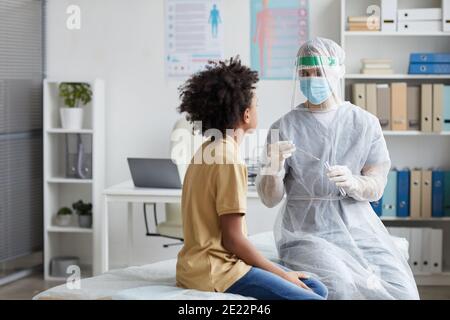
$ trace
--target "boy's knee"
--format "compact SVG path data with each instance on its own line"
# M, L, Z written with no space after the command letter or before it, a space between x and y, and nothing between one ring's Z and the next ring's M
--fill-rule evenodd
M328 295L328 290L327 288L323 283L319 282L318 290L315 292L324 298L325 299L327 299Z
M309 286L317 295L319 295L325 299L328 297L328 290L326 286L320 281L316 279L311 278L306 281L305 280L305 284Z

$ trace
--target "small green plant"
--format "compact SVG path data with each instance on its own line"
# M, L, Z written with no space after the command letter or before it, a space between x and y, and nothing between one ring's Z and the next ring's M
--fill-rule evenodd
M84 216L83 215L87 216L92 215L92 204L90 203L85 203L81 200L78 201L72 204L72 208L77 212L77 214Z
M80 101L84 106L92 100L92 91L90 85L86 83L61 83L59 86L60 96L64 98L64 102L67 107L72 108L76 108L80 107Z
M58 210L57 215L71 215L73 213L71 209L67 207L63 207Z

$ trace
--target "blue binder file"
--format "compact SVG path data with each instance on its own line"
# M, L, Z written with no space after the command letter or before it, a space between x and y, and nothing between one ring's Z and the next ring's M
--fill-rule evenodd
M397 172L397 217L408 217L410 214L409 206L409 202L410 190L409 191L410 183L410 170L402 170Z
M444 186L444 215L450 217L450 171L446 171L445 173Z
M444 107L443 114L443 131L450 131L450 86L444 86L444 102L443 109Z
M370 203L375 213L380 217L382 214L382 208L383 198L379 199L381 200L375 201Z
M445 175L444 171L436 170L432 172L432 217L440 217L444 216L444 183Z
M388 175L388 180L384 191L383 198L382 212L382 216L387 217L395 217L396 215L397 190L397 171L391 171Z
M410 64L409 69L409 74L450 74L450 63L448 64Z
M411 53L410 56L410 63L450 63L450 53Z

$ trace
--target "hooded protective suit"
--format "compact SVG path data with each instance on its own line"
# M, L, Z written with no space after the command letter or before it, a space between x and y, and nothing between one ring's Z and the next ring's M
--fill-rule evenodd
M283 167L277 172L263 168L257 179L257 190L264 204L271 207L286 198L275 224L274 233L280 259L290 269L311 272L328 287L330 299L419 299L418 291L410 268L406 259L397 248L384 226L371 207L369 201L377 200L382 196L391 164L389 155L379 121L376 117L362 109L347 102L342 102L339 80L343 75L344 52L334 41L318 38L305 43L299 51L297 70L299 79L321 77L319 90L311 88L311 80L300 85L302 90L309 94L319 100L328 95L328 102L318 109L309 108L310 104L300 104L273 124L271 130L279 130L279 136L269 133L267 145L275 144L274 136L281 140L292 141L297 148L283 163ZM325 122L319 120L313 112L333 112L333 117ZM329 178L330 166L336 172L345 172L336 179ZM330 105L329 101L334 101L335 105ZM325 94L326 89L332 92Z

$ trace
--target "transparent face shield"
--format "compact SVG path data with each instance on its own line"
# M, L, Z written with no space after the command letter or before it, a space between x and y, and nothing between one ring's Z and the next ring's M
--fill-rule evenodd
M296 108L300 110L315 112L325 112L339 105L343 102L342 96L341 83L345 70L344 66L339 64L340 59L336 56L324 55L308 55L314 51L310 49L305 55L299 55L296 62L291 108ZM330 165L328 161L320 159L318 156L303 148L302 145L296 145L296 152L301 153L311 161L316 161L322 164L324 172L329 171ZM340 196L345 198L346 192L341 188L339 188ZM315 48L314 52L321 51Z
M341 80L344 74L344 67L338 63L338 58L333 56L298 56L294 69L292 94L291 109L297 108L303 103L307 101L306 105L310 111L325 111L338 105L343 101L342 95Z

